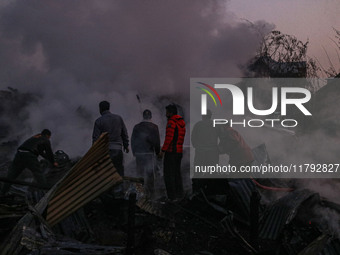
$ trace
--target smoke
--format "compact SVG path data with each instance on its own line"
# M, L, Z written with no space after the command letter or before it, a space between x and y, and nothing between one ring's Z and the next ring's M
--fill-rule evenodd
M76 1L65 1L39 0L27 1L19 0L4 2L0 5L0 88L12 87L38 95L41 100L28 106L29 118L22 124L27 131L38 132L44 127L52 129L52 144L55 149L63 149L72 156L83 154L90 147L93 123L98 114L98 101L105 100L111 101L111 111L123 115L130 134L134 125L141 119L140 108L135 95L140 94L144 106L153 110L154 121L161 126L165 120L157 100L163 96L181 105L188 116L189 77L237 77L241 75L240 66L244 65L254 54L261 38L247 24L239 22L234 15L227 10L227 2L210 0L186 1L92 1L88 0ZM275 26L259 21L265 31L269 31ZM11 134L22 134L22 127L17 127ZM24 139L31 135L27 133L20 136Z
M122 115L130 136L134 125L142 119L141 109L148 108L153 112L153 121L159 125L161 136L164 137L165 118L163 106L172 101L182 106L185 116L189 116L189 78L194 77L242 77L242 68L255 54L261 40L256 31L238 20L233 13L229 12L225 1L209 0L182 1L178 0L149 1L69 0L15 0L0 2L0 89L5 89L9 86L15 88L24 93L31 93L35 97L29 103L25 101L25 110L18 115L14 121L8 117L13 110L16 116L22 105L14 105L9 109L0 109L1 126L5 123L11 123L11 130L2 141L10 140L19 137L21 141L45 128L52 129L52 145L54 150L62 149L72 157L83 155L90 147L93 124L98 115L98 103L103 100L110 101L112 112ZM310 162L317 160L309 148L320 148L316 156L327 157L330 150L329 139L323 134L316 134L298 139L263 129L248 133L238 129L252 148L265 142L273 162L290 162L294 160ZM299 185L308 187L337 202L338 185L332 186L331 181L314 180L313 184L308 181ZM254 23L263 29L264 35L275 27L262 20ZM140 95L142 106L136 100L136 94Z

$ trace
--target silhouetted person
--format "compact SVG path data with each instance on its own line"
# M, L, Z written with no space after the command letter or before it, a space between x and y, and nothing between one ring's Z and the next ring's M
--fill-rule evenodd
M202 115L202 120L195 124L191 133L191 140L192 144L195 149L194 163L194 167L197 166L203 167L206 166L216 166L219 162L219 150L218 146L219 136L218 131L219 129L213 126L213 122L211 119L212 113L208 108L207 115ZM195 178L196 176L194 174L192 181L192 187L194 192L198 192L201 188L205 189L211 181L211 179L203 178ZM204 177L203 174L201 174L201 177Z
M198 165L203 166L216 165L219 161L218 137L218 129L213 126L213 122L211 119L212 114L210 110L207 110L207 115L202 115L202 120L195 124L191 133L191 140L192 144L195 149L194 165Z
M22 172L25 168L29 169L32 173L38 184L44 187L47 187L46 179L45 177L39 161L38 160L39 155L43 157L49 161L52 165L57 166L57 163L54 162L54 155L51 148L50 138L51 136L51 131L45 128L41 133L34 136L25 141L18 149L13 161L8 171L7 178L13 180L15 180ZM10 189L11 184L5 183L2 188L2 192L5 193Z
M143 121L138 124L134 126L131 139L131 148L134 156L136 157L137 175L144 178L145 186L146 193L150 196L152 196L154 192L154 179L157 164L156 163L156 156L160 151L160 138L159 133L158 126L151 121L152 115L151 111L146 109L143 113Z
M229 164L237 167L249 165L254 161L254 157L251 149L242 137L236 130L227 125L223 125L220 129L220 133L219 135L220 141L219 145L220 153L225 153L229 155Z
M183 146L184 138L186 131L185 127L185 123L183 119L180 115L177 115L177 107L173 104L166 106L166 116L168 120L166 128L166 137L159 156L161 158L164 156L163 168L164 172L164 179L167 192L168 199L173 200L183 197L183 186L181 174L181 162L183 151Z
M122 147L127 154L129 151L129 142L127 130L123 120L120 115L112 114L110 111L110 103L106 101L99 102L99 109L101 116L95 122L93 132L93 143L99 138L102 133L108 132L109 138L109 148L110 156L115 167L120 175L124 176L123 156Z

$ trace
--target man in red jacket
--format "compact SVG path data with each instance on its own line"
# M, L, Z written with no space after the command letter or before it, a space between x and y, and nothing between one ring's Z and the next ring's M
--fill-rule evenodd
M159 155L162 158L164 154L164 179L167 191L168 199L173 200L180 199L183 195L183 187L181 173L181 162L183 151L183 146L184 138L186 131L185 127L185 123L183 119L180 115L177 115L177 107L173 104L166 106L166 116L168 119L166 130L166 135L165 140Z

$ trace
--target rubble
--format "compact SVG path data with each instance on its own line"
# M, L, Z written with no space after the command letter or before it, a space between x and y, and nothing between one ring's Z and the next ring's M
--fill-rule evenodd
M180 201L174 202L163 199L151 199L144 194L143 179L130 177L121 178L116 172L107 154L105 137L93 146L86 155L76 162L72 162L63 151L56 152L56 161L60 162L59 168L52 169L43 161L51 187L47 192L33 184L19 181L20 186L12 185L12 195L0 197L0 219L2 223L0 228L1 254L152 254L280 254L284 255L329 254L340 254L340 241L335 233L329 230L314 212L318 207L340 213L340 205L320 197L318 193L305 189L298 189L285 180L241 179L218 183L222 188L201 191L187 196ZM266 164L271 161L265 152L265 144L256 149L258 163ZM125 189L125 197L118 197L110 187L123 182Z
M116 171L110 159L108 152L108 138L107 134L103 134L82 159L58 182L45 194L35 206L29 206L30 211L25 214L14 228L2 247L2 254L19 254L23 247L21 242L22 238L22 230L35 225L34 221L37 217L40 222L46 226L53 226L83 206L114 185L119 183L123 180ZM46 213L46 220L42 215Z

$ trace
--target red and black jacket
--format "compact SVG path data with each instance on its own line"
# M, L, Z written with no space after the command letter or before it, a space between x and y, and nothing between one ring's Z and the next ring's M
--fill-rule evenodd
M222 127L220 130L220 136L219 134L220 141L219 145L221 153L227 153L229 156L229 164L234 165L246 165L250 163L254 160L254 157L251 149L247 144L242 137L237 131L230 127L226 126L227 127Z
M168 119L166 130L166 135L164 143L162 147L162 151L168 152L181 153L183 152L183 146L184 138L186 131L185 127L185 123L183 119L180 115L174 115Z

